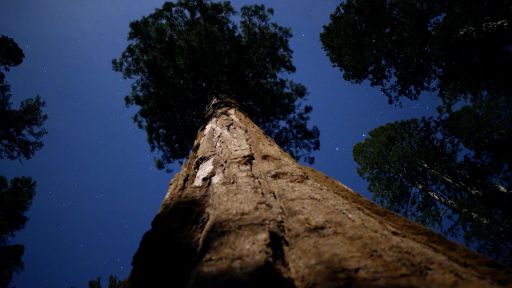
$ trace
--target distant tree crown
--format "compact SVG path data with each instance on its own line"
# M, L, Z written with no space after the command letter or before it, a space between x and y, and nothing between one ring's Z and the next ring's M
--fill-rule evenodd
M396 1L382 0L348 0L341 3L331 17L331 21L324 28L321 38L325 50L333 63L342 70L344 79L357 82L369 79L370 85L379 86L391 102L397 101L403 96L414 100L423 92L437 92L443 101L449 105L461 99L478 101L489 96L494 97L510 92L510 71L512 67L512 6L508 0L434 0L422 1L400 0Z
M4 77L3 73L9 71L10 67L16 66L22 63L24 56L24 54L22 50L13 39L4 35L0 35L0 81L3 81Z

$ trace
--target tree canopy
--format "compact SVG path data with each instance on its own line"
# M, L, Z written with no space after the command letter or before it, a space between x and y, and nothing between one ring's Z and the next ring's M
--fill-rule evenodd
M22 50L13 39L4 35L0 35L0 81L2 81L6 78L4 73L10 70L10 67L16 66L22 63L24 56L24 54Z
M0 287L7 287L11 280L14 274L23 270L22 256L24 253L24 246L19 244L9 244L9 238L13 236L15 232L23 228L28 219L24 214L30 206L35 192L35 182L29 177L15 177L10 182L4 177L0 175Z
M23 52L12 38L2 35L0 38L0 159L6 158L12 160L21 158L30 159L37 150L41 149L43 145L40 138L46 134L46 130L42 126L48 117L41 112L45 104L38 96L21 101L20 107L17 109L12 108L10 88L9 84L5 79L5 72L9 71L11 67L19 65L23 60L24 56Z
M120 58L113 61L114 70L121 72L125 78L134 79L131 94L125 98L126 104L138 106L139 110L133 118L140 128L145 129L151 149L161 152L157 164L161 167L187 156L198 128L205 123L205 107L215 98L219 99L228 98L238 102L242 110L291 155L312 164L311 152L319 148L319 132L317 128L308 126L309 115L313 108L303 103L308 90L303 86L284 77L296 70L292 62L292 52L288 43L291 36L290 30L271 21L273 10L260 5L243 6L240 12L235 11L229 2L214 3L207 0L179 0L175 3L168 2L151 14L131 23L128 38L130 42Z
M451 236L462 235L467 243L473 245L481 252L506 263L512 263L512 215L509 208L512 203L511 186L512 180L510 168L466 148L463 143L466 139L448 134L452 124L448 121L424 118L405 120L387 124L370 131L368 138L354 147L354 158L358 165L358 173L369 182L368 188L377 202L382 205ZM467 113L462 109L460 117L468 117Z
M343 73L343 77L347 80L358 82L369 80L372 85L381 87L390 102L398 101L400 97L415 99L424 91L435 91L449 105L461 99L476 101L505 94L510 96L510 71L512 67L512 6L508 0L429 0L425 1L405 0L394 1L384 0L348 0L340 4L331 16L329 24L325 26L321 38L324 48L331 60Z
M5 72L9 71L11 67L19 65L23 61L24 55L21 49L13 39L6 36L0 36L0 159L18 160L22 158L30 159L34 153L42 148L43 144L40 139L47 133L42 126L48 117L41 111L45 104L39 97L31 98L22 101L18 109L12 108L10 86L5 79ZM16 231L21 230L29 219L24 215L30 206L35 192L35 182L29 177L15 177L10 180L0 175L0 287L8 287L14 273L20 272L23 268L22 256L24 252L24 246L19 244L11 244L10 239Z

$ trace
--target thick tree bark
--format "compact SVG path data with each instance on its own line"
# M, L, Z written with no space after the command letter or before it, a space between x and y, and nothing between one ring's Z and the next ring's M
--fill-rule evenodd
M150 230L144 236L133 260L133 271L123 285L127 287L356 287L451 286L478 287L512 286L512 279L510 270L449 241L425 228L380 207L363 198L342 184L312 169L300 165L282 150L242 113L234 107L220 107L210 114L208 124L200 130L188 160L172 181L168 192Z

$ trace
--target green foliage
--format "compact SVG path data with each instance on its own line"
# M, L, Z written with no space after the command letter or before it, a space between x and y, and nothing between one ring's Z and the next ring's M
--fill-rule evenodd
M509 166L489 158L487 153L480 154L466 148L463 144L472 139L461 137L471 132L462 128L456 129L457 135L450 135L453 123L463 119L469 123L483 118L472 118L468 110L474 110L475 106L468 106L454 113L451 118L443 120L423 119L413 119L386 124L371 131L368 138L354 147L354 158L358 165L358 173L369 182L368 188L377 202L395 211L429 226L433 227L450 236L457 236L461 233L467 243L473 245L481 252L506 263L512 263L512 215L509 208L512 203L511 187L512 175ZM485 127L488 121L481 121ZM499 153L506 151L490 150Z
M422 217L422 223L432 225L439 224L439 209L427 209L431 206L438 208L429 196L425 194L415 195L420 186L429 181L428 175L424 173L425 168L422 162L438 166L443 158L448 162L453 161L453 156L448 151L452 149L448 143L438 143L431 133L433 128L427 119L414 119L385 125L371 131L365 141L355 145L353 150L354 158L358 165L358 173L370 182L368 188L373 194L374 200L395 211L416 219Z
M42 112L45 103L38 97L22 101L18 109L12 109L10 86L5 80L5 72L9 71L10 67L18 65L23 61L24 55L22 51L13 39L5 36L0 36L0 159L14 160L23 158L30 159L43 145L40 138L47 133L42 126L47 117ZM28 219L24 214L30 207L35 191L35 182L29 177L15 177L9 181L4 177L0 175L0 287L8 287L14 274L23 270L23 263L21 258L24 252L24 245L10 244L9 239L14 236L15 232L23 228Z
M108 284L108 288L120 288L121 286L122 281L118 280L116 276L110 275L109 278ZM101 282L101 278L99 277L94 280L89 281L88 286L90 288L102 288Z
M273 11L261 5L244 6L238 14L228 2L214 3L207 0L179 0L175 3L168 2L150 15L130 24L129 44L119 59L113 61L114 70L121 72L125 78L134 79L131 94L125 98L126 104L138 106L139 110L133 118L139 127L146 130L151 149L160 151L159 168L187 156L198 129L205 121L204 112L207 105L215 98L220 99L227 98L235 100L248 115L286 150L294 156L311 163L313 159L308 153L319 148L319 132L316 127L310 128L307 124L312 107L302 104L307 92L303 85L288 80L285 75L295 71L292 61L292 52L288 44L291 35L290 30L270 21ZM240 20L237 25L235 18Z
M369 80L372 85L381 87L390 102L397 101L403 96L415 100L423 91L436 91L448 106L462 99L477 101L509 92L510 80L509 72L512 67L512 8L509 0L431 0L425 1L403 0L396 1L378 0L347 0L342 3L331 16L331 21L324 29L321 38L325 50L333 63L340 68L346 80L358 82Z

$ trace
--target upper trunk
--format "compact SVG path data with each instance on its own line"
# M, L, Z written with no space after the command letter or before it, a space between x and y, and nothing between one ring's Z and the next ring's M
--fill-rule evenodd
M270 287L409 286L461 286L486 287L512 284L510 270L445 239L425 228L377 206L355 193L345 186L314 170L300 165L282 150L242 113L235 106L227 107L223 105L213 109L207 125L199 131L188 161L174 178L160 209L152 224L152 229L145 234L134 258L132 274L125 283L126 287Z

